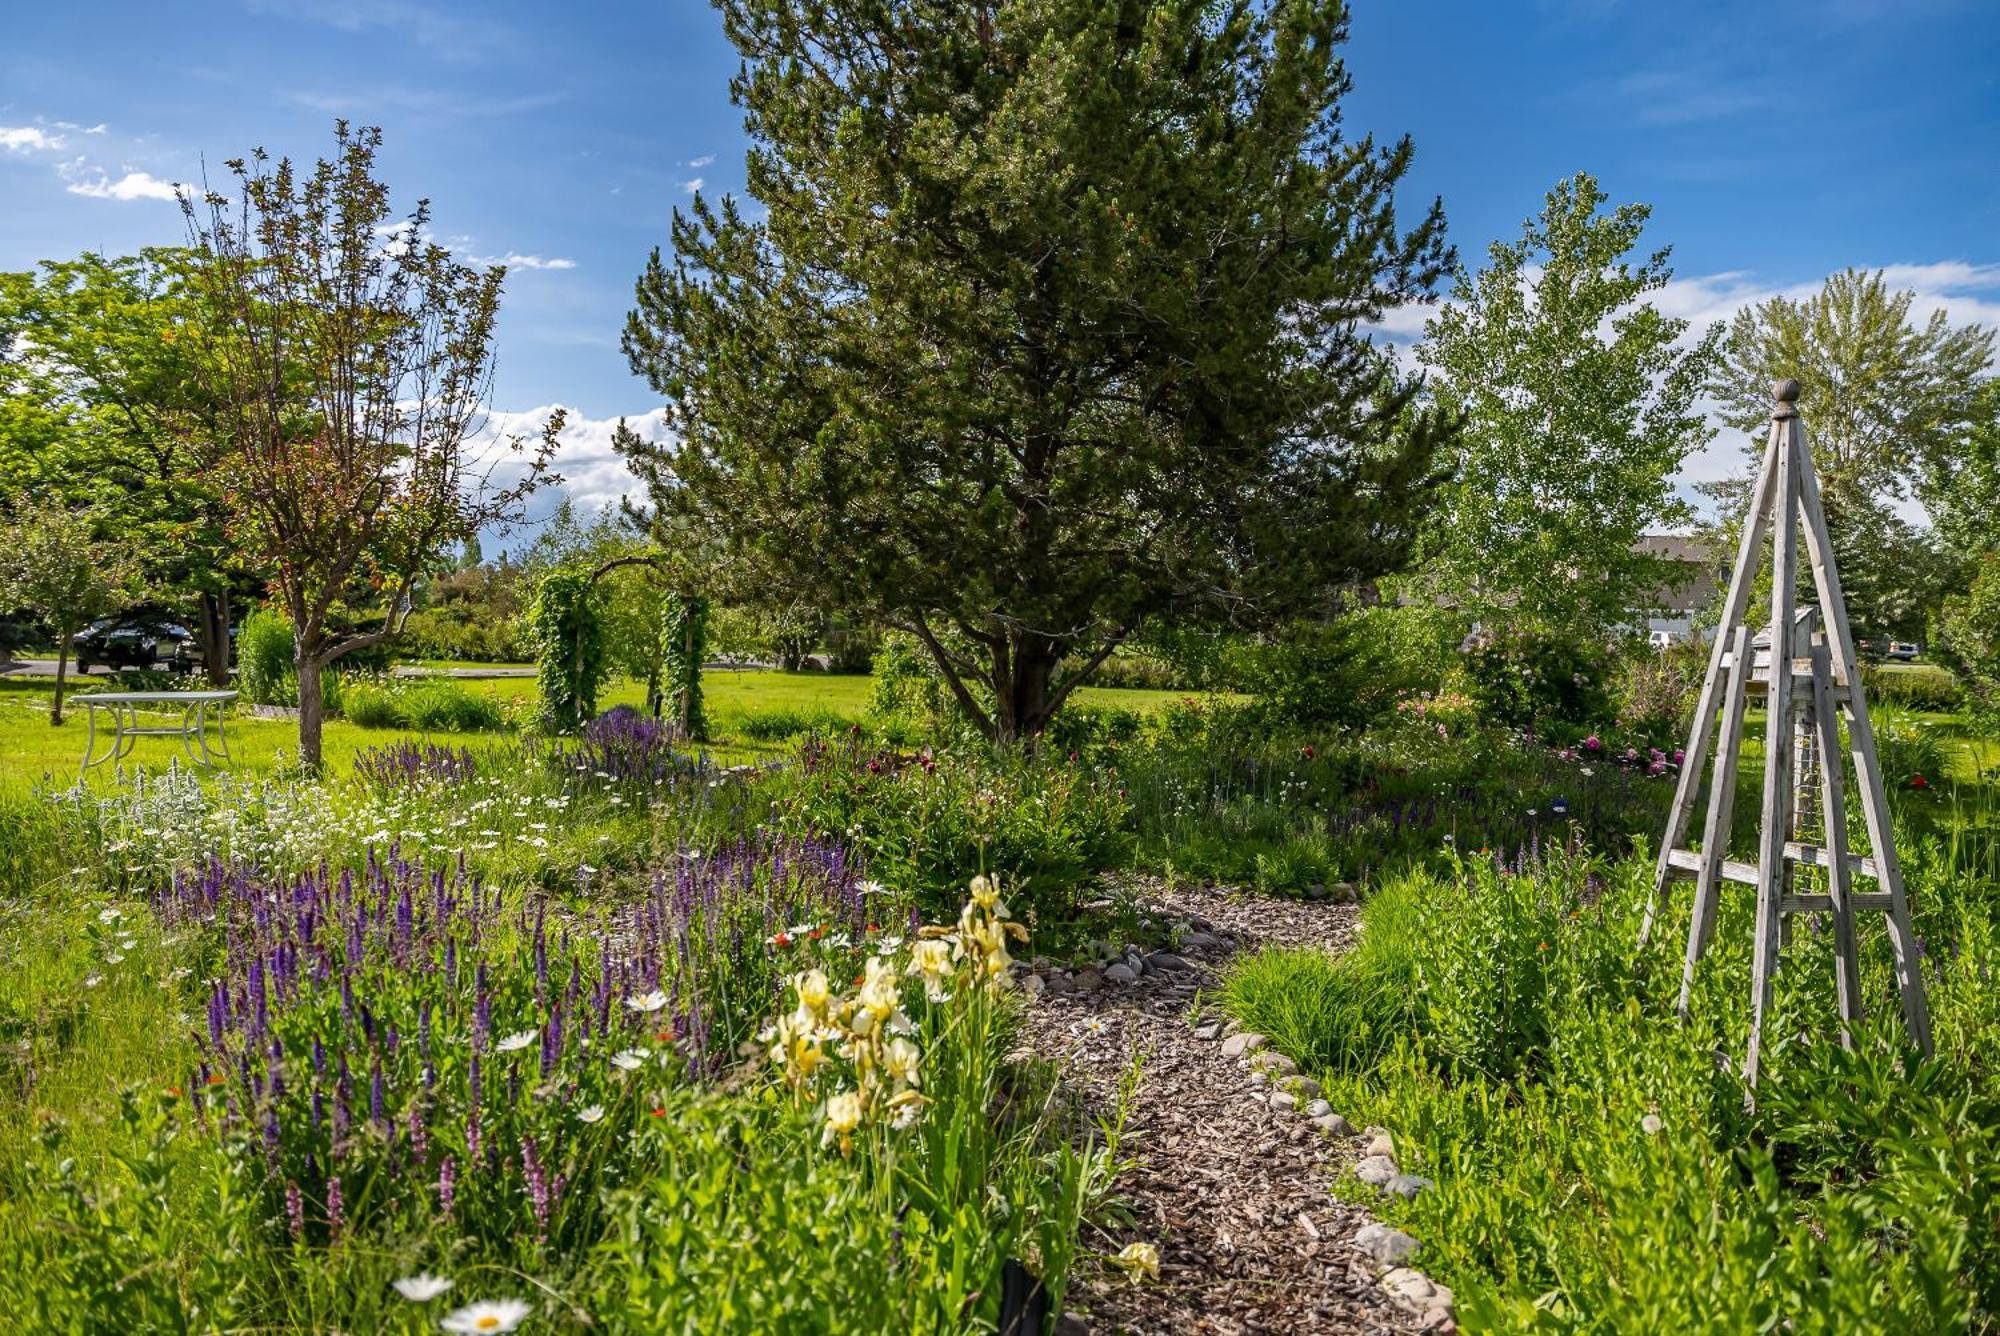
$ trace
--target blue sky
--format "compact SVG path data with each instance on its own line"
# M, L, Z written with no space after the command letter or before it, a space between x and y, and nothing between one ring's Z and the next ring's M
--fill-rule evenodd
M712 8L699 0L565 6L432 0L101 0L10 7L0 61L0 269L95 248L118 253L184 236L168 188L255 146L308 159L327 148L335 115L386 129L382 169L402 201L431 197L437 233L473 257L512 258L493 406L500 426L522 426L558 402L574 416L560 468L579 500L602 503L626 486L605 442L618 415L657 425L657 398L628 371L616 344L636 274L689 191L740 188L744 139L726 86L737 65ZM1988 0L1520 0L1357 0L1348 57L1356 85L1346 113L1350 130L1415 139L1408 208L1442 195L1453 240L1469 258L1516 229L1558 177L1591 170L1615 199L1653 204L1652 241L1673 246L1677 280L1658 300L1671 313L1712 320L1772 292L1808 289L1841 266L1891 267L1926 309L2000 325L2000 5ZM1734 465L1734 443L1722 443L1688 472L1710 478Z

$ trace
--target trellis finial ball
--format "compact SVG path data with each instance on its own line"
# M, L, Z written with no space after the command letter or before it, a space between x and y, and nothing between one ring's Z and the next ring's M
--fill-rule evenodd
M1799 381L1792 379L1783 379L1776 382L1774 389L1775 398L1780 402L1790 404L1795 404L1801 392L1801 387Z

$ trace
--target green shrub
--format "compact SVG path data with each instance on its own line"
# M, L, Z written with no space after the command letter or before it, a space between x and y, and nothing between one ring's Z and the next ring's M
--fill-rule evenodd
M1595 726L1611 723L1614 712L1608 688L1613 668L1609 650L1601 644L1523 624L1486 631L1467 648L1462 663L1470 694L1484 719L1515 729L1531 729L1550 739L1570 739Z
M1675 646L1663 650L1634 646L1615 664L1610 688L1618 731L1635 744L1672 750L1685 743L1694 705L1706 672L1706 661L1697 647Z
M342 710L349 721L363 728L395 728L455 732L498 731L507 725L500 703L493 698L475 693L448 679L419 679L407 682L394 679L378 679L347 684L342 691Z
M1945 768L1943 747L1936 728L1928 721L1895 709L1878 709L1871 712L1879 758L1885 783L1893 788L1933 786L1942 780Z
M1869 701L1919 713L1956 713L1966 706L1966 693L1955 677L1943 670L1932 668L1912 668L1892 669L1877 665L1869 665L1863 670L1864 686Z
M237 653L238 684L245 700L254 704L277 705L297 705L297 690L293 628L283 613L268 609L260 609L250 614L243 624L238 638Z
M392 687L382 682L356 682L344 690L342 711L348 721L362 728L384 729L405 727L405 721L398 692Z
M851 722L830 708L778 705L746 710L732 715L727 722L727 731L741 737L757 741L781 741L813 733L833 734L845 731Z
M401 713L407 727L428 731L474 732L499 730L505 725L500 703L491 697L476 693L449 679L422 679L401 689Z
M1403 698L1436 687L1442 675L1427 650L1420 626L1406 609L1380 607L1356 611L1327 624L1297 623L1269 641L1243 649L1238 655L1237 686L1257 698L1260 712L1272 725L1292 727L1365 724L1387 716Z
M787 833L843 837L861 854L870 877L929 917L955 913L965 866L1006 870L1010 878L1009 901L1037 934L1054 938L1077 927L1082 889L1100 872L1120 866L1130 842L1124 827L1129 808L1116 777L1095 767L1026 755L994 755L982 746L913 754L884 751L850 732L836 739L814 738L803 744L793 764L767 778L772 825Z

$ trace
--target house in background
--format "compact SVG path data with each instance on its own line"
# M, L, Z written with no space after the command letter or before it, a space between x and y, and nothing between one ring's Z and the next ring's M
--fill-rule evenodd
M1710 539L1702 536L1655 534L1641 536L1636 550L1669 563L1670 574L1662 582L1644 610L1644 628L1649 640L1660 644L1664 638L1676 642L1697 638L1701 633L1700 618L1714 602L1727 574L1727 558Z

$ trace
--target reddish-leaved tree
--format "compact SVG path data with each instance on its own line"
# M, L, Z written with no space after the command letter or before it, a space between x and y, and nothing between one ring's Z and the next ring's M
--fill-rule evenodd
M266 569L294 627L301 763L313 770L321 765L322 670L343 655L383 642L401 631L413 582L480 529L517 518L526 495L546 482L561 417L553 418L532 448L519 439L489 440L481 432L492 367L492 340L505 269L466 266L428 238L428 201L398 221L373 170L381 132L336 124L336 153L303 175L262 152L228 162L237 189L183 199L192 241L201 258L195 277L215 322L200 332L196 368L223 417L213 467L226 492L229 531L251 562Z

